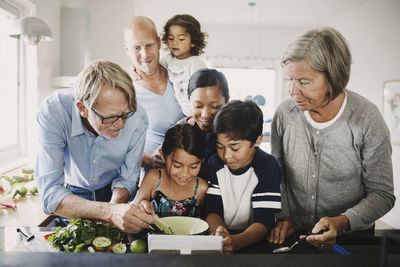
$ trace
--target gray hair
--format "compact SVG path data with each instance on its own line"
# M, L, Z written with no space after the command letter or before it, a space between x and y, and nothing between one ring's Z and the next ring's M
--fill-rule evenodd
M86 107L91 108L94 104L103 85L108 84L113 88L117 88L125 93L130 109L136 112L136 98L135 89L133 85L132 80L128 73L123 70L120 66L112 62L104 60L96 60L80 72L75 83L74 90L74 95L75 99L83 102Z
M343 92L349 80L352 59L349 46L343 35L334 29L329 27L325 27L320 29L313 29L308 31L297 39L286 48L281 61L283 67L289 62L294 61L305 60L311 67L313 69L320 72L324 75L327 86L327 95L331 101L338 96L342 92Z

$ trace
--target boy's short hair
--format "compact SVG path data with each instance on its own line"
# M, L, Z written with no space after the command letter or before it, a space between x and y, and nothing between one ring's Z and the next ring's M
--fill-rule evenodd
M214 119L213 126L213 130L215 134L226 134L233 140L247 140L254 144L259 136L262 135L263 125L263 114L261 110L256 103L250 100L243 101L237 100L233 100L226 104L219 110Z

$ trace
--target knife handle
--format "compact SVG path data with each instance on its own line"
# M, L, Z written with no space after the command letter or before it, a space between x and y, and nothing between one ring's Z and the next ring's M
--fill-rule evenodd
M17 232L19 232L23 237L24 238L28 241L32 240L34 237L34 235L30 233L27 229L23 228L17 228Z

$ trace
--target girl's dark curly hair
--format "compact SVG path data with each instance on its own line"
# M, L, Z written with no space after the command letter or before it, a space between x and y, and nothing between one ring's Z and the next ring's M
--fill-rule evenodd
M190 50L191 55L198 56L204 52L204 49L207 43L205 40L207 34L201 31L201 27L199 22L192 16L187 14L180 15L176 15L167 21L167 22L163 29L162 40L164 44L168 45L168 38L169 30L171 26L176 25L180 26L186 29L186 30L190 35L191 39L191 43L195 45Z

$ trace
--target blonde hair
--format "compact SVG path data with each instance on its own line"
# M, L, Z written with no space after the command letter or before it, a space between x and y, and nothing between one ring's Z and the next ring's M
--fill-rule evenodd
M74 95L75 99L83 102L86 107L91 108L94 104L98 96L101 89L104 84L109 84L112 88L116 88L125 93L129 106L132 111L136 111L136 106L137 108L135 89L133 85L132 80L128 73L123 70L120 66L112 62L104 60L96 60L80 72L75 83L74 90Z
M283 67L289 62L294 61L305 60L311 67L313 69L320 72L325 76L325 80L327 84L327 95L331 101L338 96L342 92L343 92L349 80L352 59L349 46L342 34L330 27L322 27L324 28L310 30L298 38L286 48L281 61Z

